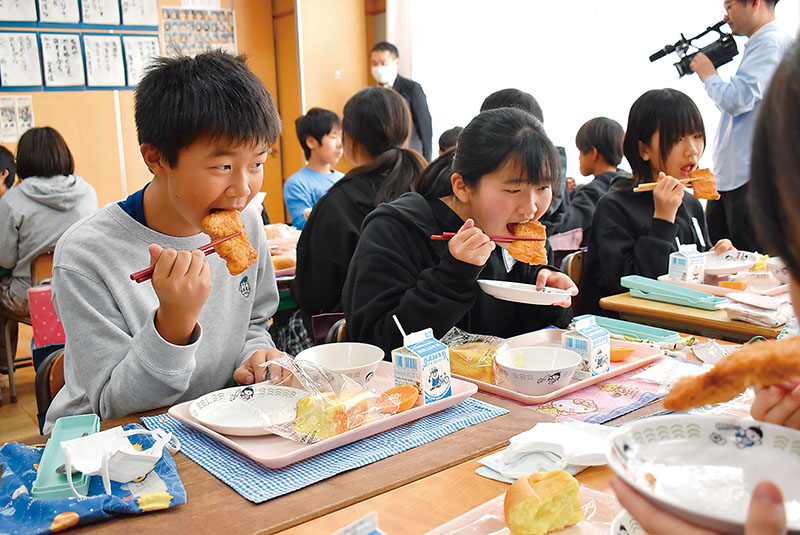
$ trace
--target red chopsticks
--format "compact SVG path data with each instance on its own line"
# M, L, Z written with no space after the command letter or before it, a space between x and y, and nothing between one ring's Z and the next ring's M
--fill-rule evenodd
M241 234L241 230L233 234L212 242L200 247L200 250L204 251L205 255L208 255L215 252L214 247L219 244ZM130 275L131 280L140 283L144 282L150 279L152 276L154 268L150 267Z
M542 238L527 237L505 236L487 235L491 240L497 243L510 243L513 241L546 241ZM431 235L431 240L436 241L449 241L457 233L451 232L444 232L440 235Z

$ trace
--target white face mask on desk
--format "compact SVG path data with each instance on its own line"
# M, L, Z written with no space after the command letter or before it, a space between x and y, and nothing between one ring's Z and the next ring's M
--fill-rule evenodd
M371 69L372 74L378 83L383 84L387 84L394 81L397 76L398 70L397 62L395 61L387 65L374 65Z
M82 497L75 489L70 475L73 469L88 475L102 475L105 493L111 494L110 480L126 483L145 476L161 457L165 447L171 452L176 452L180 447L178 440L171 434L159 429L152 431L140 429L125 430L119 426L101 432L70 440L61 442L65 457L65 471L69 485L76 497ZM147 450L137 451L127 437L133 435L152 435L156 442ZM169 443L174 441L175 447Z

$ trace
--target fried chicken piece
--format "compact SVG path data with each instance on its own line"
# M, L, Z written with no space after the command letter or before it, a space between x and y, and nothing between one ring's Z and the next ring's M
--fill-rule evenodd
M548 261L545 245L546 241L546 227L537 221L530 221L526 223L513 224L512 229L514 236L523 237L541 238L541 241L512 241L507 250L510 255L517 260L531 264L538 265L546 265Z
M215 251L226 261L228 269L231 275L237 275L243 272L256 261L258 254L256 250L252 248L247 238L247 234L241 219L241 214L235 210L225 210L211 213L202 220L201 224L204 232L210 236L212 241L217 240L241 231L241 234L215 246Z
M719 362L708 372L699 376L681 378L672 388L664 400L665 408L676 411L684 411L689 408L728 401L751 386L758 385L768 386L778 384L800 374L800 336L749 344L747 344Z
M716 188L716 179L712 172L707 168L705 169L696 169L689 173L689 177L699 179L691 181L691 187L693 188L694 196L699 199L717 200L721 197Z

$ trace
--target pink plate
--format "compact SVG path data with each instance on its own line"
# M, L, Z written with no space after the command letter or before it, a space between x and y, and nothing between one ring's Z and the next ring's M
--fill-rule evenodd
M251 437L222 435L205 426L190 415L189 408L193 402L189 401L170 407L168 413L186 424L203 432L244 455L270 468L281 468L291 464L418 419L456 405L477 391L476 386L461 380L455 379L451 381L452 395L448 398L425 405L418 406L398 414L383 418L325 440L311 444L304 444L274 435ZM384 361L379 366L370 383L370 387L380 392L394 386L392 363Z
M665 354L661 350L642 344L612 340L611 347L631 347L636 349L626 360L619 362L611 362L609 371L599 375L581 380L575 379L566 386L544 395L528 395L517 392L504 382L499 385L495 385L467 377L454 374L453 377L476 384L479 390L517 401L529 405L545 403L594 384L643 366L652 362ZM508 340L509 347L537 346L535 345L558 347L562 347L561 338L564 329L544 329L514 337Z

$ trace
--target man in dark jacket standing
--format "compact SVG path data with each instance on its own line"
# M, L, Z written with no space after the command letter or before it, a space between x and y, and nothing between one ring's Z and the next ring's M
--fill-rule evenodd
M409 143L411 148L421 153L427 161L431 161L432 149L432 124L425 94L419 83L399 75L398 71L399 57L398 49L392 44L387 42L379 42L371 50L371 73L379 85L393 88L403 96L408 103L412 114L413 126Z

